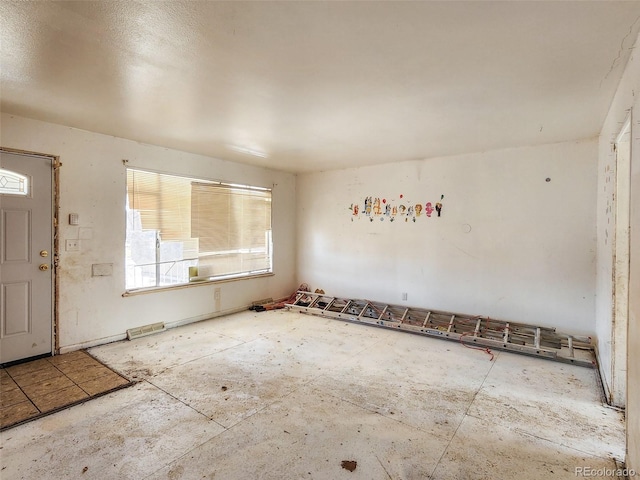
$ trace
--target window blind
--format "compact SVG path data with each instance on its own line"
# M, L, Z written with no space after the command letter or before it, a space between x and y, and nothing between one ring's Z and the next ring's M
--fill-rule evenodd
M127 180L129 208L138 212L143 230L158 230L162 240L186 240L191 238L191 184L192 180L188 178L138 170L127 169Z
M192 236L199 238L199 248L200 264L213 266L213 272L229 273L234 272L243 273L270 269L271 198L271 191L261 190L206 183L193 182L191 186L191 212Z
M198 266L198 276L211 278L271 271L271 190L254 187L222 184L209 181L127 168L127 188L129 215L127 225L127 285L133 288L152 285L161 285L190 282L189 266Z

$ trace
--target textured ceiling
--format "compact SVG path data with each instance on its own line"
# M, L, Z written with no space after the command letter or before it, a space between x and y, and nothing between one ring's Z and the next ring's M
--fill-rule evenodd
M293 172L325 170L591 137L598 134L640 26L640 2L133 2L12 2L0 1L1 77L1 111L168 147Z

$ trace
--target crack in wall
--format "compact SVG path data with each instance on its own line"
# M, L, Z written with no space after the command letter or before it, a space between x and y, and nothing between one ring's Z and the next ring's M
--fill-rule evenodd
M602 87L603 82L608 78L615 68L617 63L620 59L624 50L624 45L627 39L631 35L636 24L640 20L640 16L637 16L630 26L628 31L626 35L622 38L618 52L617 56L613 60L610 68L606 75L603 78L600 83L600 87ZM630 50L633 48L633 44L629 49Z

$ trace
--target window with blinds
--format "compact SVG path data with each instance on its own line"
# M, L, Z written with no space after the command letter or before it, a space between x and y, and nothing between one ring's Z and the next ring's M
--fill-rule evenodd
M271 219L271 190L262 188L218 183L204 180L127 168L126 286L128 290L140 288L158 287L272 272Z

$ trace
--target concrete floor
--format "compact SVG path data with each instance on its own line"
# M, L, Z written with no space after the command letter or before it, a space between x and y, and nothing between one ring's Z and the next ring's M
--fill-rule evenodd
M493 362L481 351L465 348L458 343L282 311L247 312L182 327L147 337L92 348L90 353L129 378L141 381L136 385L1 433L2 479L203 479L492 479L576 479L576 467L613 470L624 456L623 414L602 405L594 370L497 351ZM343 467L343 461L357 462L353 471Z

